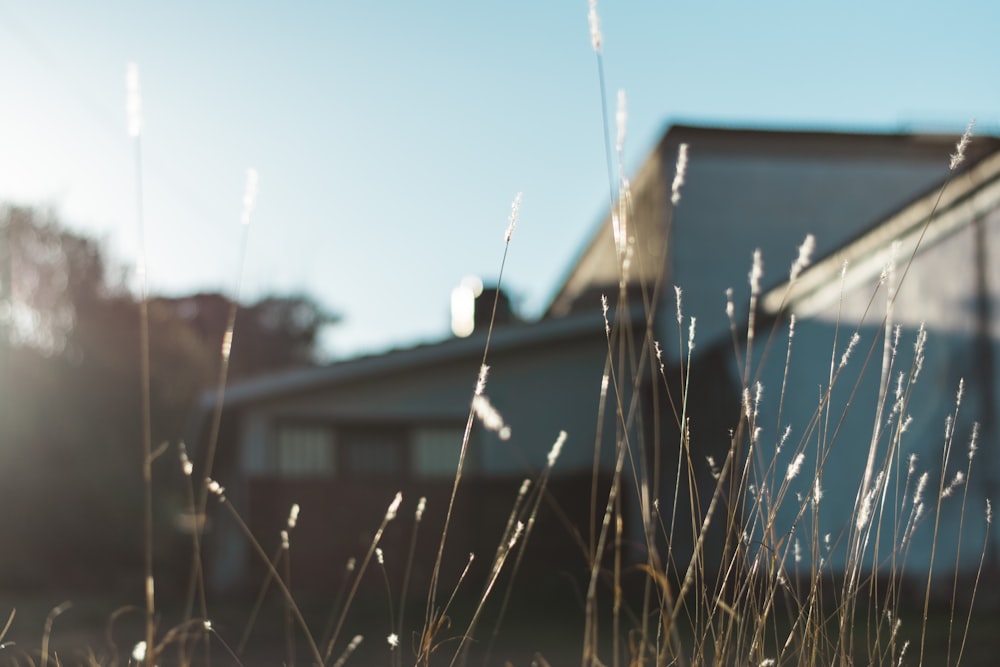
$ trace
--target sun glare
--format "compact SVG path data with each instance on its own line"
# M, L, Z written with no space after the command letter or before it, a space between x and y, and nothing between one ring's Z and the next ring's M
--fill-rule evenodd
M452 290L451 299L451 328L454 335L458 337L468 337L473 333L475 316L475 300L483 292L483 282L476 276L466 276L457 287Z

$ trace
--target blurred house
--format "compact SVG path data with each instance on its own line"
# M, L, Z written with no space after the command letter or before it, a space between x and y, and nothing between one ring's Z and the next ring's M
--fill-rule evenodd
M974 136L965 159L953 172L948 168L958 137L938 135L728 130L672 126L632 181L635 278L652 285L661 269L665 286L656 305L654 336L662 343L664 363L676 367L685 362L687 331L678 331L673 284L683 288L684 315L697 317L697 336L690 376L689 411L691 439L700 452L717 455L740 422L740 393L758 380L763 388L759 414L760 438L751 452L744 434L739 453L749 457L750 483L775 495L798 452L804 455L800 474L791 481L767 537L759 530L749 541L806 552L797 565L789 550L788 566L807 569L820 560L842 574L860 510L859 488L867 488L876 528L864 549L884 567L901 565L889 555L904 539L919 475L929 473L923 516L906 542L906 572L920 581L930 568L949 585L957 563L963 576L974 574L984 547L986 498L998 499L997 418L1000 402L996 361L1000 336L1000 185L1000 139ZM605 220L557 294L546 316L552 318L587 309L592 295L615 285L618 260L609 219ZM755 340L749 364L745 360L750 270L755 249L764 258ZM936 496L970 466L967 454L974 424L978 424L978 450L969 480L941 504L936 557L932 551ZM928 332L921 373L904 398L901 417L892 413L897 380L913 375L914 344L921 322ZM899 441L892 479L863 481L870 448L877 467L882 465L900 423L913 417ZM670 206L671 185L680 143L689 144L690 156L680 204ZM791 282L790 269L807 234L814 234L813 264ZM827 402L819 401L855 330L860 337ZM896 325L901 336L887 377L888 399L879 399L884 352L888 360ZM765 522L773 497L743 508L746 523ZM787 370L788 320L793 314L798 320ZM941 480L946 427L954 446ZM732 332L726 302L731 287L736 326ZM822 491L815 518L808 500L817 487ZM964 377L965 399L957 412L954 398ZM985 562L996 565L998 552L994 543ZM916 456L914 473L906 477L911 454ZM786 427L791 433L778 452Z
M716 483L708 456L720 466L735 434L740 439L736 469L747 463L751 481L778 480L799 451L805 456L801 476L789 481L788 499L774 515L775 543L812 542L812 523L801 520L797 500L821 488L817 534L831 534L830 548L817 554L839 572L857 513L858 491L873 437L875 458L885 457L891 433L892 388L886 405L879 402L885 331L903 327L890 380L911 369L916 328L923 321L928 333L922 372L902 411L914 419L899 445L902 479L882 480L885 499L904 508L879 514L882 527L892 531L907 512L906 462L916 453L918 470L939 474L945 422L962 376L967 396L953 428L956 449L947 464L946 483L964 466L972 422L979 422L979 459L966 491L967 518L980 512L997 487L996 414L999 407L995 361L1000 322L995 303L1000 284L1000 264L990 254L1000 249L1000 140L977 137L956 172L948 171L954 136L750 130L673 126L631 181L628 289L619 290L621 259L609 217L600 223L540 320L499 325L490 341L488 395L513 431L507 442L475 422L449 543L450 567L459 568L469 550L493 552L522 479L535 478L560 430L570 435L553 477L552 495L531 546L534 563L585 573L592 535L591 483L597 442L601 514L615 460L616 419L613 401L605 414L597 410L609 350L599 296L610 297L614 343L610 360L628 412L625 431L634 451L625 463L627 479L645 466L654 482L648 492L628 482L622 496L626 548L644 549L641 514L652 511L652 496L664 521L671 515L679 457L680 393L687 386L686 428L690 430L696 519L684 499L693 496L683 474L671 558L684 564ZM471 336L238 383L227 390L216 474L261 541L276 544L291 502L302 504L302 519L293 536L293 563L311 585L335 587L346 558L363 555L396 490L404 490L404 517L422 494L428 498L423 554L430 561L449 495L485 341L481 326ZM934 563L937 572L974 568L983 544L983 521L956 521L961 507L955 497L942 504L942 541L952 550ZM242 538L221 519L213 532L213 580L216 587L233 586L253 570L253 556ZM764 257L755 340L746 361L747 277L756 248ZM759 380L763 388L753 452L741 430L741 396ZM925 574L931 562L929 533L922 527L909 543L907 571ZM413 519L392 524L383 541L386 553L405 554ZM789 285L789 270L807 233L815 235L814 263ZM861 338L821 412L816 409L854 330ZM691 151L679 205L670 200L679 145ZM728 537L721 526L706 536L706 551L720 555ZM799 323L786 370L787 321L793 313ZM697 317L694 352L687 359L690 316ZM683 288L683 321L678 323L674 286ZM879 281L896 241L896 269ZM740 506L748 521L764 505ZM727 316L727 291L731 287L735 324ZM780 452L775 451L787 426L791 434ZM212 409L214 394L203 402L203 415Z
M231 386L226 393L216 475L256 535L268 547L277 544L292 503L301 504L301 515L291 538L295 578L311 590L330 590L340 584L349 559L363 557L397 490L403 493L403 505L381 540L389 569L401 569L408 550L418 498L427 497L413 574L413 586L427 585L451 492L472 398L483 359L486 330L478 327L470 336L333 363L327 366L271 375ZM525 565L562 559L576 572L585 569L584 525L589 518L598 400L607 346L600 310L530 324L507 320L494 327L487 362L490 368L485 393L511 429L508 439L473 422L459 493L449 530L449 548L442 579L454 583L472 550L479 557L477 567L487 571L524 479L536 479L561 431L569 432L538 520L543 527L531 538L531 551L545 554ZM221 516L212 532L212 586L224 590L263 573L243 535ZM214 400L214 394L204 397L202 434ZM604 470L615 453L608 441L603 458ZM483 290L480 300L498 298L496 290ZM606 490L606 471L597 481Z

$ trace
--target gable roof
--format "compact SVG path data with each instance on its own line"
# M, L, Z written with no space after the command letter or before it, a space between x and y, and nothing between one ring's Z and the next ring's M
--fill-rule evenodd
M786 270L762 299L764 309L775 313L787 298L801 310L830 297L829 289L841 289L836 277L845 258L851 260L858 281L882 270L880 250L894 239L918 232L948 170L948 154L954 149L955 137L942 135L811 132L672 126L632 181L633 210L631 224L639 246L632 278L650 282L664 270L666 282L683 285L687 310L697 310L699 336L703 341L729 329L724 317L723 289L746 276L753 247L765 247L764 260L790 264L805 233L816 233L818 261L799 277L789 293ZM491 353L563 341L600 332L603 325L593 292L617 289L618 257L606 217L566 276L542 321L497 327L491 340ZM234 384L226 389L224 407L231 408L341 385L360 379L430 368L444 361L481 356L486 335L477 335L336 362L320 367L277 373ZM973 140L965 163L942 199L928 242L1000 201L1000 139L986 137ZM683 198L675 213L669 206L669 188L678 144L689 143L691 155ZM200 400L202 411L214 406L216 391L208 391ZM646 315L638 305L629 314L633 322L645 321ZM776 219L774 211L787 213L786 219Z
M884 269L888 247L897 241L907 254L896 259L905 264L919 240L924 250L990 212L1000 208L1000 148L992 153L967 166L966 170L955 175L947 184L922 195L836 251L820 258L793 282L785 281L771 289L761 301L766 312L774 313L793 308L800 316L806 317L816 313L839 299L842 292L864 283L871 283ZM846 262L850 269L841 281L840 275Z
M233 384L225 389L224 408L243 406L340 386L355 381L398 373L428 371L445 362L463 359L477 359L482 357L487 334L483 332L466 338L452 338L441 342L394 350L388 352L339 361L323 366L272 374ZM532 323L517 323L495 328L490 339L490 355L531 347L549 345L587 337L604 336L604 322L599 308L593 308L591 312L579 313L567 318L543 320ZM202 395L200 406L202 412L212 409L217 401L217 391L209 390ZM634 306L629 313L632 323L644 322L644 311ZM469 377L470 392L475 382L475 377ZM609 311L609 319L615 314Z
M725 313L725 291L729 286L737 289L736 303L741 302L754 249L761 248L765 265L764 287L782 282L806 233L815 234L817 257L830 256L918 198L937 189L946 177L956 135L726 129L677 125L670 128L638 172L631 185L632 211L629 225L635 236L639 270L633 269L633 281L651 281L661 274L666 285L676 284L684 289L686 309L698 317L699 339L711 341L729 332ZM618 266L609 217L605 217L552 299L547 316L563 316L579 308L582 296L617 283ZM678 207L669 204L669 191L679 144L690 144L687 176ZM969 148L965 169L1000 148L1000 141L989 137L975 139ZM672 299L672 289L661 293Z

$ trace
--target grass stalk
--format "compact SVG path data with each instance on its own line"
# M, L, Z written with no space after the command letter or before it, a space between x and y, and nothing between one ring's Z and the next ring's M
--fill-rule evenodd
M405 637L405 615L409 585L413 564L415 559L417 536L426 506L426 497L420 497L414 515L414 522L407 554L400 594L399 603L398 633L401 639ZM402 651L398 650L393 652L395 667L402 667Z
M494 328L499 298L494 300L486 335L480 369L461 444L456 472L453 482L440 539L431 576L425 616L424 636L431 632L435 615L437 591L441 565L444 557L445 546L459 486L461 481L475 414L475 401L482 393L485 387L488 355ZM519 192L513 201L504 239L504 248L497 279L497 290L499 294L511 238L517 223L522 195Z
M522 563L526 547L532 533L551 473L556 461L567 438L566 431L561 431L549 453L547 465L541 473L534 500L524 526L524 535L517 545L517 553L498 613L487 652L487 661L494 645L499 635L516 577ZM525 479L510 517L513 521L522 499L527 489L529 480ZM504 533L505 539L512 534L509 522L508 528Z
M348 612L372 557L377 549L383 533L389 522L395 519L402 500L402 493L397 493L387 510L357 571L344 605L327 645L323 659L318 664L322 665L331 655Z
M147 262L143 208L143 189L141 129L142 125L138 67L133 63L129 63L126 73L126 109L128 117L129 133L132 139L133 157L138 280L140 396L142 457L143 506L143 561L146 614L145 624L147 649L146 664L155 664L155 591L153 569L153 527L152 450L150 357Z
M51 637L53 624L56 618L72 607L72 602L68 601L64 602L51 609L46 617L41 644L40 667L47 667L49 656L49 644ZM6 629L9 628L10 621L9 620Z
M215 495L228 512L240 530L244 535L261 561L267 568L270 575L277 585L294 617L304 634L309 648L316 665L321 666L325 662L314 640L311 632L289 588L285 583L283 578L234 506L225 495L223 487L213 480L206 480L206 487L210 493Z
M277 546L273 552L269 560L270 566L265 574L264 580L259 587L253 604L251 607L249 615L239 642L236 648L236 654L240 656L245 655L245 650L253 631L258 616L269 589L272 576L271 572L276 571L282 560L283 550L281 546Z
M399 640L397 630L391 585L389 579L384 563L384 555L381 548L376 548L376 557L385 587L388 610L389 631L388 640L390 647L391 653L395 655ZM390 664L394 663L391 655L390 657Z
M232 297L227 312L225 329L220 345L220 362L214 387L215 397L208 437L206 443L202 474L202 478L212 478L220 431L233 342L249 235L249 227L256 200L258 184L258 175L256 169L248 168L246 176L246 181L241 218L241 231L238 249L235 280ZM192 576L188 591L188 607L190 609L197 589L204 588L204 570L199 551L192 565ZM208 490L202 486L197 505L197 516L205 516L208 498ZM201 530L200 526L195 530Z
M480 598L467 629L460 638L458 647L450 663L450 667L455 667L467 643L471 639L473 630L476 626L482 611L488 598L494 587L509 554L513 549L523 531L524 526L523 522L518 522L499 559L494 563L484 591Z
M353 579L353 574L357 565L357 559L354 557L350 557L345 564L342 577L336 593L333 598L328 619L324 626L324 630L322 637L321 645L326 645L331 637L336 623L338 619L350 584Z

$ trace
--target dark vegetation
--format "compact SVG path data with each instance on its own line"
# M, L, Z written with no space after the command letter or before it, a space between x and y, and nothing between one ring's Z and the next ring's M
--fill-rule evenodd
M142 546L135 536L141 532L141 460L139 312L137 297L128 290L125 272L115 265L98 240L67 229L50 214L24 207L0 207L0 503L9 510L0 514L0 531L7 545L0 556L0 582L8 587L113 589L138 585ZM231 298L217 292L177 296L155 296L149 300L152 433L153 443L181 441L186 435L196 399L215 381ZM229 377L239 379L275 370L316 364L320 332L338 319L306 294L272 295L239 307ZM168 491L182 486L166 483L156 498L157 535L164 550L159 554L169 561L179 501ZM157 466L157 476L177 474L171 466Z

